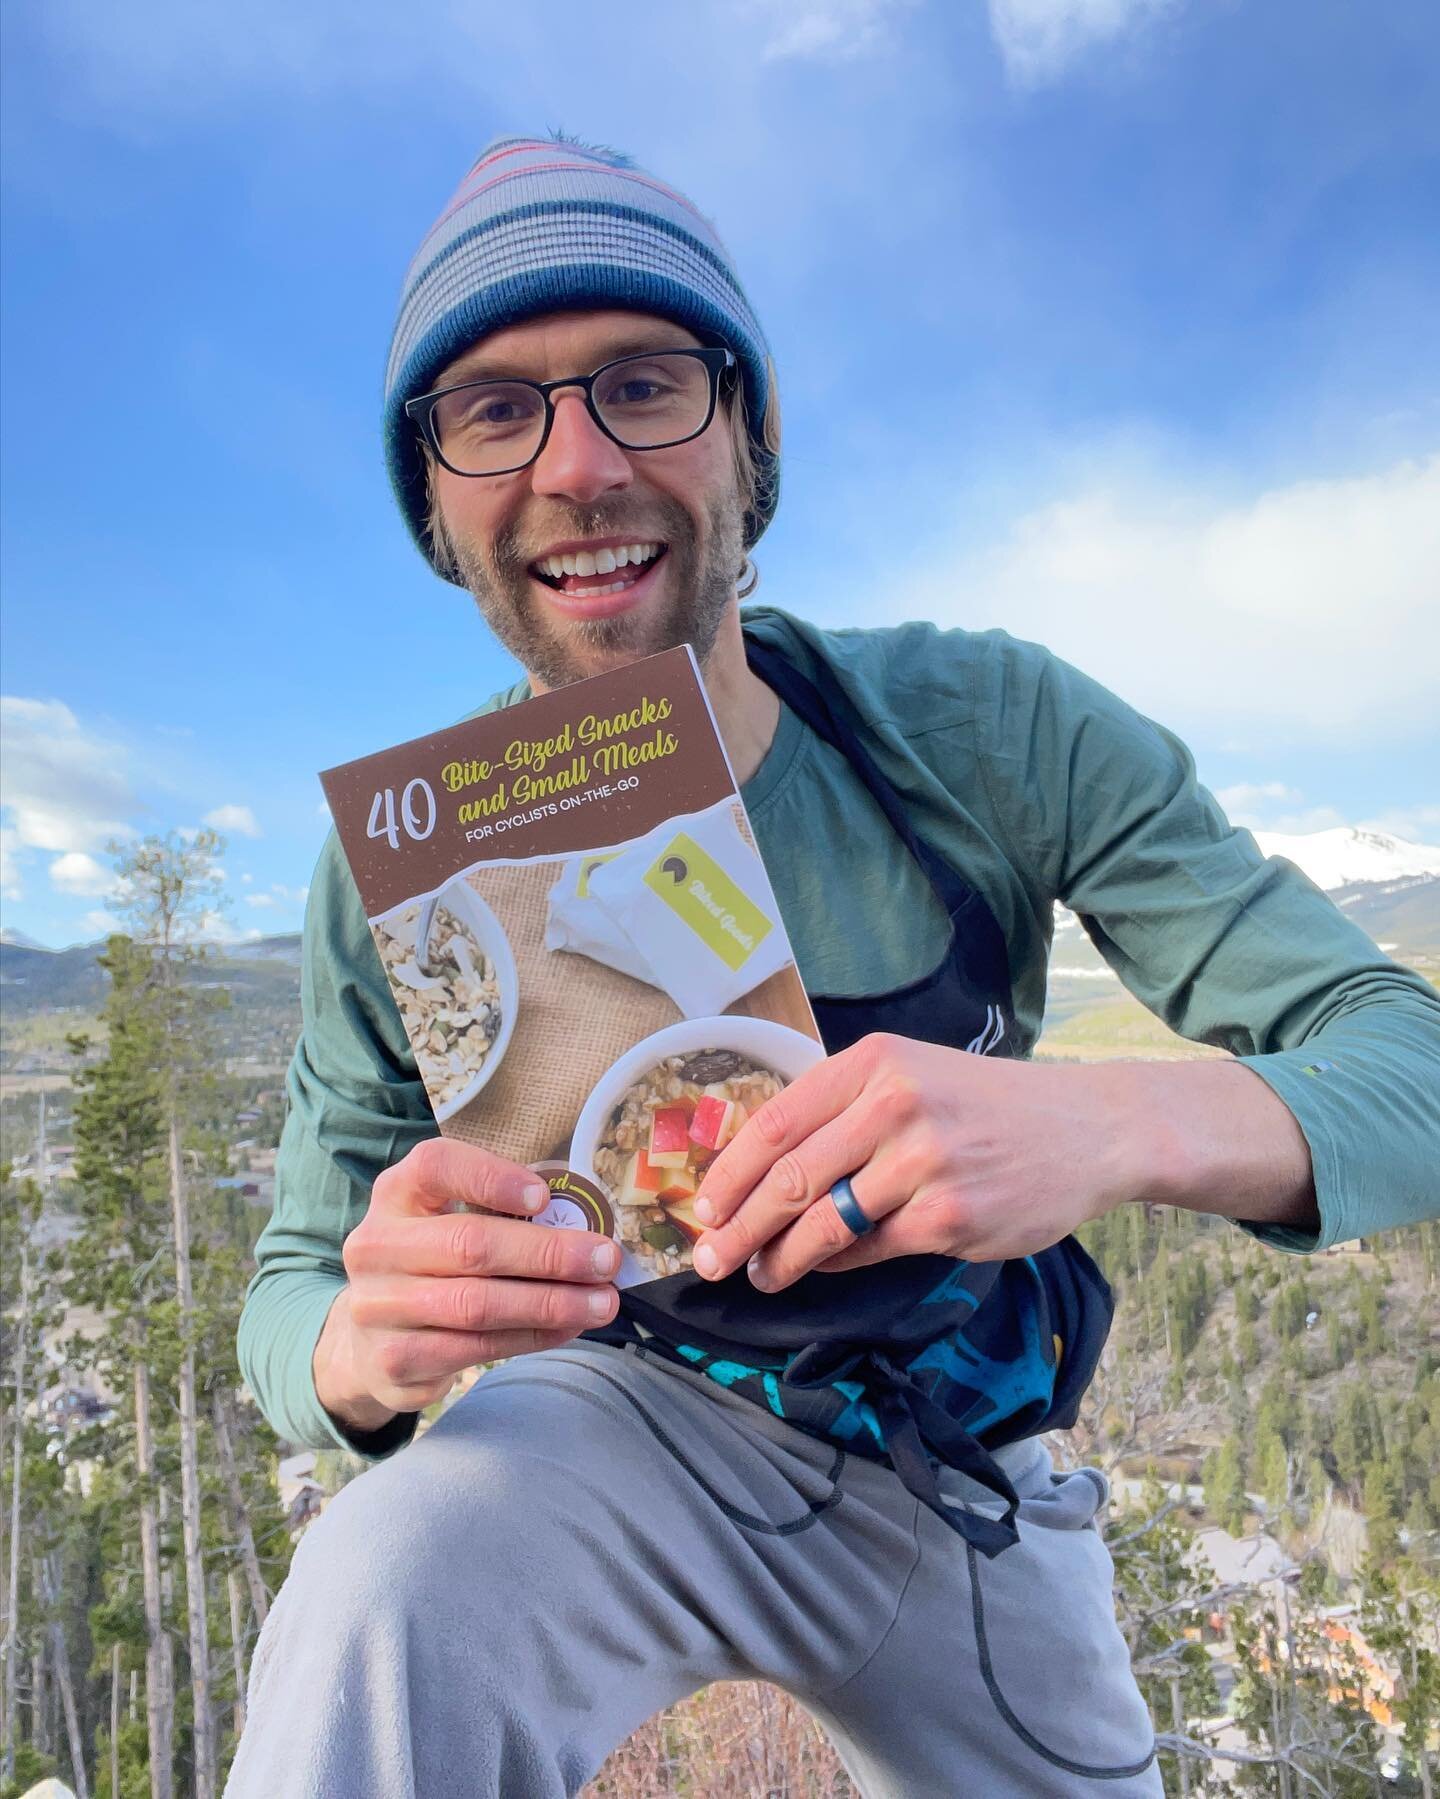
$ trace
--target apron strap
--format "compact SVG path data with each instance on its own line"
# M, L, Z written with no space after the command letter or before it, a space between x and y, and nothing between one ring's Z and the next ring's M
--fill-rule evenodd
M974 1437L959 1428L915 1387L905 1372L891 1367L877 1394L877 1410L884 1430L886 1451L905 1488L989 1559L1018 1542L1018 1495L1002 1468ZM948 1501L940 1490L935 1459L927 1446L922 1421L933 1430L943 1426L946 1464L965 1474L1005 1502L999 1519Z
M942 855L915 832L899 794L875 764L855 730L856 711L829 670L817 669L814 682L778 652L747 633L744 638L748 663L754 673L823 740L841 752L923 872L957 935L964 936L959 948L966 962L985 970L998 971L998 982L1008 1002L1010 989L1008 955L1003 935L986 901Z
M956 877L947 863L917 835L893 786L881 774L850 723L851 707L828 674L822 677L827 693L774 650L746 634L745 643L748 665L820 738L840 751L870 792L898 836L934 884L949 888ZM945 909L954 910L953 901Z

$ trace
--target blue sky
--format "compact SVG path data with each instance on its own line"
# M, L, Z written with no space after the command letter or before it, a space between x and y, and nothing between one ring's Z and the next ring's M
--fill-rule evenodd
M917 615L1040 638L1188 737L1205 777L1244 822L1291 830L1375 820L1421 841L1440 842L1440 208L1440 13L1426 0L1363 8L1329 0L691 0L691 4L300 4L25 0L4 10L3 532L6 924L55 945L104 928L109 838L218 818L226 832L230 932L295 929L324 827L316 770L445 724L513 677L465 598L427 573L394 514L378 453L379 383L400 277L425 228L489 137L556 127L621 148L692 196L725 237L773 344L785 408L784 496L759 556L762 598L828 623L875 623Z

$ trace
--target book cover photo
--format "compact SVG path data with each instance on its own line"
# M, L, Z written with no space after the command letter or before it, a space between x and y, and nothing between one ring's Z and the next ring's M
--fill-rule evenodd
M538 1169L553 1196L537 1223L593 1229L618 1238L624 1252L617 1284L626 1287L686 1270L701 1229L691 1207L706 1167L765 1100L824 1057L817 1028L692 652L684 646L324 772L320 778L441 1133Z

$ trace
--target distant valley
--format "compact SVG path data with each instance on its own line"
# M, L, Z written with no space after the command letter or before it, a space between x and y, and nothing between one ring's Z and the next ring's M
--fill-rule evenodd
M1330 884L1331 898L1391 956L1440 983L1440 850L1371 832L1334 830L1302 837L1258 836L1262 849L1291 859L1321 885ZM51 950L8 935L0 943L0 1000L5 1022L0 1045L0 1077L63 1076L70 1064L65 1034L92 1026L104 999L105 977L97 962L103 943ZM1196 1047L1175 1036L1127 994L1070 912L1058 911L1041 1054L1061 1056L1126 1055L1196 1055ZM217 946L198 978L229 993L231 1005L220 1016L220 1036L227 1059L254 1067L282 1067L289 1058L299 1024L300 935L292 932Z

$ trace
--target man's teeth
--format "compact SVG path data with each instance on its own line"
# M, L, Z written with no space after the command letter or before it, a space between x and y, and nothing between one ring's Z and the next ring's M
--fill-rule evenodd
M554 580L566 575L589 576L612 573L618 568L637 565L657 557L662 546L657 543L637 543L612 549L605 548L593 553L584 551L565 555L553 555L542 559L535 565Z

